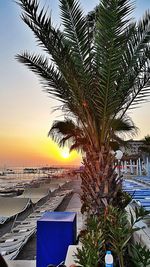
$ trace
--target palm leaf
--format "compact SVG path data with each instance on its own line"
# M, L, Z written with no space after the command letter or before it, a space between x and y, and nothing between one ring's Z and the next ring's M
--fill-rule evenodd
M115 85L116 75L118 74L122 52L122 47L124 44L124 40L122 37L122 32L126 26L129 21L126 17L131 11L133 7L127 0L121 1L116 1L112 0L110 1L102 0L99 9L99 14L96 29L96 60L95 64L99 70L99 83L100 81L99 88L95 96L95 105L97 101L97 106L99 106L98 100L101 104L99 111L101 115L102 119L102 129L103 127L102 136L103 140L106 131L107 120L114 110L114 108L118 106L119 102L116 96L116 83Z
M87 56L89 47L88 44L88 34L86 21L82 11L77 0L73 1L74 0L60 0L61 19L64 26L64 33L68 40L72 49L74 56L80 65L81 66L79 67L84 66L85 59Z
M68 145L70 147L70 151L75 150L75 149L80 150L80 149L84 150L84 148L87 144L87 138L85 138L84 134L82 129L78 126L71 120L66 118L65 121L55 121L52 126L49 132L48 131L48 136L52 138L55 141L61 146L63 147L66 145Z

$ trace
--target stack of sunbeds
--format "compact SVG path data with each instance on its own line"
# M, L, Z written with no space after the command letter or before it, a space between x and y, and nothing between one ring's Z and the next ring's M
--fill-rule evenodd
M42 188L43 188L43 189L48 187L49 188L49 192L52 193L53 193L61 187L59 184L53 183L55 184L49 183L47 184L43 184L39 187Z
M134 205L137 205L142 206L148 211L150 211L150 187L145 185L144 184L133 181L124 181L123 186L124 190L127 192L131 195L133 200L132 205L130 205L126 208L130 217L131 210L134 215ZM147 249L150 249L150 217L148 214L143 221L142 219L141 221L136 223L135 226L136 227L141 229L139 230L134 232L133 237L135 242L140 243L141 243L142 246L146 246Z
M135 179L137 181L145 184L149 186L150 186L150 177L146 176L136 176Z
M0 200L0 224L2 224L6 222L6 221L12 217L13 217L24 211L31 203L31 202L30 198L20 198L19 200L16 198L4 197L6 198L1 197Z
M66 190L59 195L55 197L51 197L45 204L41 206L36 208L34 212L31 214L24 220L20 222L17 221L17 225L13 227L13 229L8 233L4 235L0 238L0 252L3 256L5 260L10 260L15 259L22 248L27 242L32 235L36 232L36 228L37 220L47 211L53 211L57 209L57 208L66 196L72 192L72 190ZM22 199L16 199L19 201Z
M66 182L64 181L63 181L56 180L52 181L48 184L43 184L39 187L35 188L32 187L28 188L25 189L22 195L15 197L11 198L7 197L3 198L4 197L0 197L0 224L2 224L12 217L16 216L20 213L24 211L31 203L36 204L42 199L50 196L50 193L53 193L58 189L63 186Z
M30 198L33 204L35 204L41 200L43 198L49 195L49 189L45 188L46 187L42 188L43 187L34 188L30 187L32 188L26 188L23 193L23 194L17 197L18 198Z
M135 200L137 204L143 206L146 210L150 211L150 187L147 187L141 184L131 181L124 181L123 185L123 189L127 192L132 196L133 200Z

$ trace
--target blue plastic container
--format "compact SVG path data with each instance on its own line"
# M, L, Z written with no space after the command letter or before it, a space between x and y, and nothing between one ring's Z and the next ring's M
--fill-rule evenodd
M64 261L67 253L68 246L71 245L75 244L76 240L76 213L74 212L46 212L37 222L37 262L36 266L39 267L47 267L49 263L50 264L58 265L60 262Z

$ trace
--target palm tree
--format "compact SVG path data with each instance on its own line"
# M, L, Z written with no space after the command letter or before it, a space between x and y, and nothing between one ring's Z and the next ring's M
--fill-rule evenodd
M139 147L139 150L143 152L149 157L150 155L150 135L146 135L148 136L145 136L143 140L141 141L143 141L143 145Z
M38 43L47 55L38 55L25 52L17 56L18 60L27 66L40 77L46 92L61 102L61 107L66 117L73 121L75 126L74 130L78 132L78 137L87 142L82 148L86 149L86 154L83 158L84 171L81 175L83 193L81 197L84 204L85 210L90 210L96 213L100 213L100 208L114 202L121 187L121 180L117 175L113 166L114 157L111 153L111 145L114 121L123 119L129 109L137 107L138 104L144 103L149 95L150 61L150 48L149 44L150 36L150 15L148 11L141 20L137 23L129 17L134 7L132 2L128 0L102 0L93 12L87 15L84 15L78 0L59 0L62 27L56 28L53 26L50 15L42 9L40 10L37 0L17 0L23 11L22 18L33 32Z
M58 143L60 147L64 147L66 145L70 147L70 152L73 150L77 150L83 152L81 153L86 153L88 142L88 137L86 137L83 129L78 126L80 125L76 125L74 121L66 117L64 121L54 121L48 133L48 136L52 138L54 141ZM134 124L130 117L125 118L121 119L114 119L113 121L111 133L111 138L110 145L113 150L115 150L119 149L120 145L124 145L127 143L121 137L121 135L129 134L133 136L133 135L137 134L138 129Z

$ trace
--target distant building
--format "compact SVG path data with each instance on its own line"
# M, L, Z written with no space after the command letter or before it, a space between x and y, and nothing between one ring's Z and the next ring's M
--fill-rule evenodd
M143 141L141 140L129 140L128 142L127 140L127 145L125 146L123 146L120 148L124 154L129 156L132 155L140 155L140 148L143 144Z

